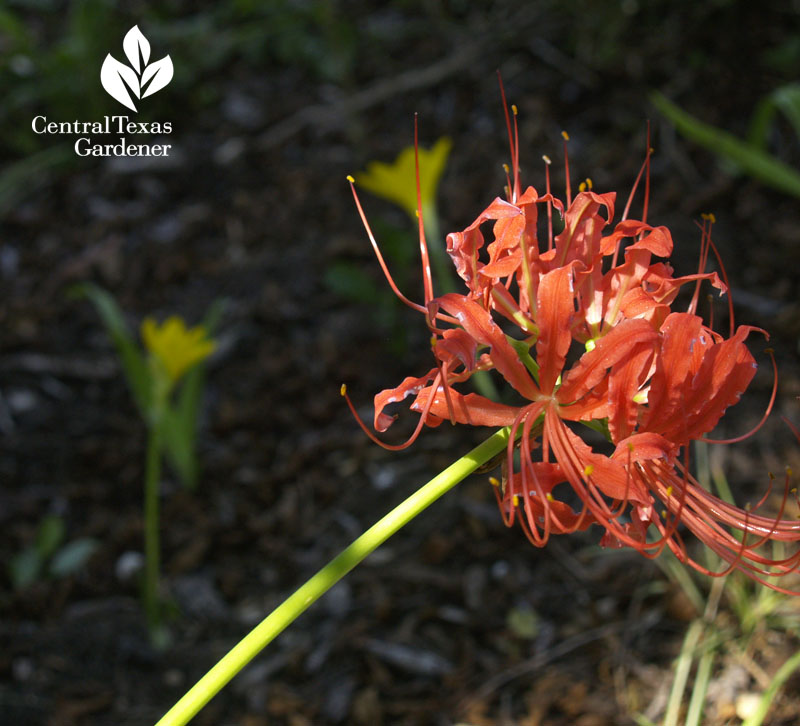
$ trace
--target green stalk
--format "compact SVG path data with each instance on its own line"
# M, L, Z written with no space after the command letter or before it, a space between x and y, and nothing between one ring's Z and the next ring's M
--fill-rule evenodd
M143 598L148 627L152 637L156 633L161 623L158 587L160 572L159 511L159 487L161 471L161 459L160 420L149 427L146 457L144 504L144 543L145 561L143 591Z
M694 683L685 721L685 726L700 726L701 720L712 669L715 653L714 649L709 649L702 654L698 662L697 671Z
M698 619L691 623L684 640L676 665L674 679L670 692L663 724L665 726L677 726L683 695L688 679L694 656L703 633L704 622Z
M158 721L156 726L183 726L246 665L267 645L313 603L379 546L417 515L483 464L501 452L507 446L509 439L509 428L503 428L439 474L409 497L365 532L289 597L237 644Z

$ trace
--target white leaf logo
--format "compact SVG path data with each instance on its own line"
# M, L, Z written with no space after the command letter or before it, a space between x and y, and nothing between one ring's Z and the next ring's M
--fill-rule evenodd
M138 99L139 93L139 82L136 73L129 67L121 63L108 54L101 69L101 82L105 90L115 99L133 111L137 111L128 90L129 87Z
M102 66L100 75L103 88L116 100L133 111L137 111L132 96L139 99L149 96L165 87L172 80L174 69L169 55L148 65L150 54L150 43L136 25L128 31L123 40L123 49L131 66L126 65L118 61L109 53L106 57Z
M165 87L171 80L173 76L173 66L169 54L162 59L151 64L143 71L141 79L142 98L149 96Z
M140 56L142 63L142 67L146 66L149 60L150 52L150 46L149 42L139 29L137 25L130 29L123 39L123 48L128 59L131 65L138 75L140 72Z

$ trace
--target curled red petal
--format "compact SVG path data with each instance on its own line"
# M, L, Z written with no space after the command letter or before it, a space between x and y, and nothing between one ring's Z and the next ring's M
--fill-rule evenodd
M641 318L647 320L656 329L660 329L670 312L669 305L657 302L640 287L636 287L624 293L619 305L619 313L626 318ZM614 321L606 321L612 323Z
M513 497L517 496L523 499L522 505L530 530L542 530L551 534L565 534L577 531L584 531L597 521L587 510L577 512L567 503L550 494L556 486L567 481L566 477L558 464L545 462L531 462L530 467L530 478L535 480L542 493L549 498L543 499L535 488L528 487L525 492L522 473L516 472L509 476L506 486L505 506L513 507ZM544 545L547 541L545 536L533 544Z
M665 226L653 227L643 222L635 220L624 220L617 224L612 234L602 239L601 250L603 255L613 254L621 240L627 238L642 237L626 248L626 252L638 249L646 250L660 257L668 257L672 254L673 244L671 234Z
M511 250L506 254L488 263L484 266L480 268L479 275L490 280L507 277L515 273L519 267L522 261L522 251L519 248Z
M608 418L612 412L608 392L610 379L606 376L588 392L573 403L559 408L559 415L562 419L576 421L598 420Z
M690 429L687 433L691 439L712 431L728 407L736 403L749 385L756 372L757 365L752 355L743 342L750 332L759 329L748 326L738 328L733 338L718 343L706 352L699 370L692 380L691 392L687 404L692 410L689 422Z
M546 395L552 394L556 382L562 371L571 340L571 327L572 319L575 314L572 274L572 265L557 268L543 275L540 280L537 297L537 310L536 321L539 327L540 335L536 345L537 353L537 361L540 367L540 387Z
M493 229L494 241L489 244L487 249L490 262L494 261L503 256L503 254L519 248L520 240L526 225L526 221L524 216L521 212L516 215L501 218L496 221Z
M609 376L609 387L608 396L611 411L608 420L609 429L613 441L619 441L630 435L636 426L641 408L641 401L637 401L636 397L645 381L652 364L655 348L652 341L640 341L631 349L629 353L612 367Z
M442 338L435 340L434 351L437 358L444 363L451 364L457 361L461 363L467 371L475 370L477 345L475 340L465 330L458 328L444 330Z
M584 354L573 368L569 371L557 393L558 400L564 404L570 404L580 399L606 378L606 371L629 358L634 349L641 346L652 346L658 339L658 334L646 320L633 319L620 322L607 333L595 341L595 347Z
M502 330L492 319L488 311L475 301L464 296L453 293L449 293L435 300L438 304L457 319L467 333L479 343L491 347L490 354L494 366L510 385L522 395L532 400L539 395L539 389L518 357L516 352L506 338Z
M705 280L710 281L711 285L723 294L727 291L727 287L715 272L694 274L676 278L672 277L672 270L669 266L662 263L658 263L651 266L643 279L643 287L657 302L671 304L684 284Z
M479 252L484 244L484 237L480 230L480 225L487 221L522 215L520 209L498 197L482 212L474 222L461 232L457 232L447 235L447 251L454 263L457 273L466 283L470 290L476 291L478 283L478 272L481 265L478 260Z
M614 213L614 205L616 194L613 192L602 194L587 191L578 194L564 214L565 229L555 238L556 260L560 267L573 260L580 260L589 267L600 250L601 233L604 226L608 224ZM599 211L602 206L607 210L607 218L600 217Z
M434 393L430 385L420 391L411 406L411 410L422 411L432 394L434 399L430 407L429 413L443 420L451 418L456 423L462 423L477 426L501 427L511 425L514 421L519 411L517 407L501 404L474 393L462 394L451 387L446 393L441 385ZM452 408L448 408L448 396Z
M676 313L669 316L665 322L662 348L650 386L648 411L642 421L641 430L655 431L680 444L701 436L714 428L726 409L737 402L755 374L756 364L744 342L750 332L762 330L748 326L740 327L732 338L716 342L697 316Z
M585 480L590 480L591 484L608 497L615 500L648 503L649 497L646 488L639 478L618 461L604 455L596 453L578 436L573 432L556 416L551 416L549 410L545 420L545 430L548 434L557 459L569 476L571 468L574 479L569 477L570 483L581 498L587 501L588 494Z
M391 389L385 389L374 396L374 430L381 432L386 431L396 418L383 413L386 406L399 402L409 396L418 394L420 390L433 380L438 372L438 368L434 368L425 375L418 378L406 377L399 386Z
M685 403L685 396L690 383L690 378L698 369L704 353L713 343L711 334L703 327L701 318L687 313L672 313L666 319L661 329L661 344L648 396L648 409L642 423L641 429L663 433L671 428L678 416L685 422L685 417L688 413Z
M674 459L677 452L675 444L661 435L650 432L635 433L619 442L611 458L624 464L634 463L658 459L664 459L671 463Z

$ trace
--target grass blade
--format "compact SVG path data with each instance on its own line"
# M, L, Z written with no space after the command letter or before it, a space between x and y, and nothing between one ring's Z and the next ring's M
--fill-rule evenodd
M727 132L697 119L684 111L655 90L649 98L659 111L670 120L683 135L713 152L729 160L754 178L772 187L789 194L800 197L800 173L794 169Z

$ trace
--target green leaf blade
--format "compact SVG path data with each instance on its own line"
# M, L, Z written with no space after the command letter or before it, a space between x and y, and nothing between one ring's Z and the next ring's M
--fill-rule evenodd
M658 92L652 92L650 98L652 102L660 112L670 120L683 135L736 165L743 171L765 184L796 197L800 197L800 172L727 132L697 119L684 111Z

